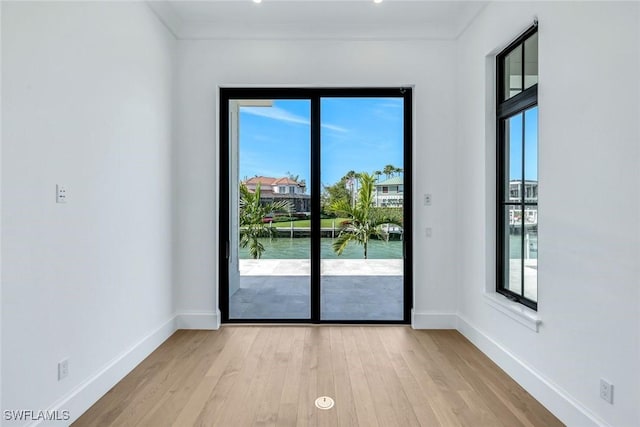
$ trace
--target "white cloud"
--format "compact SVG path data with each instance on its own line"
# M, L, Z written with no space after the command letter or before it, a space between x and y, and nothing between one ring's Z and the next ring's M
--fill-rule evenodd
M257 116L269 118L275 120L293 123L309 125L309 120L303 117L295 115L281 108L277 107L242 107L241 112Z
M335 125L333 125L324 123L320 125L322 126L321 127L326 129L331 130L338 132L344 133L348 132L348 130L342 127Z
M241 112L284 122L307 125L310 125L310 121L307 118L293 114L288 111L278 107L242 107ZM346 133L348 130L342 127L335 125L324 123L320 127L333 131Z

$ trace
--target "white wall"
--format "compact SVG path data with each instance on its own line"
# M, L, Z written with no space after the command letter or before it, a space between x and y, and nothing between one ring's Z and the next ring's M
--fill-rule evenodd
M171 216L172 59L175 42L144 3L3 3L2 17L2 256L2 409L70 409L73 419L173 330ZM69 203L55 204L55 184L68 186ZM68 378L57 382L57 362L68 357L70 370Z
M458 263L460 267L460 329L477 343L568 425L578 426L596 424L625 427L640 425L640 293L640 253L639 154L640 88L638 84L640 47L638 3L554 2L524 3L497 2L489 5L459 40L457 64L458 174ZM484 291L494 286L494 139L485 139L485 132L492 133L494 120L487 121L487 103L493 104L493 89L487 87L486 55L505 45L532 22L534 14L539 17L539 146L539 319L543 321L537 334L485 303ZM613 406L599 398L599 378L605 378L615 385Z
M240 41L226 40L222 41L181 41L179 45L178 102L178 121L179 149L176 155L177 202L180 207L176 219L176 270L177 308L179 312L207 313L214 317L218 306L217 296L218 276L217 258L218 202L217 198L218 172L216 115L217 89L219 85L384 86L415 84L414 194L432 193L434 203L428 210L417 202L414 213L416 234L414 243L415 257L415 310L424 314L421 318L424 323L441 321L442 317L428 313L455 313L455 270L450 261L455 258L454 233L454 195L451 189L457 170L454 156L455 140L454 94L455 42L438 41L434 42L407 41L397 42L365 41ZM423 231L427 224L433 226L433 237L427 240Z
M1 302L2 296L2 245L0 244L0 411L2 408L2 388L1 384L3 384L2 375L2 306ZM2 212L2 199L1 195L2 183L2 134L3 136L2 127L2 102L0 101L0 213ZM2 99L2 80L1 76L2 72L2 45L1 41L2 17L3 3L0 1L0 100ZM0 217L0 243L2 237L2 227L1 214ZM4 422L0 420L0 427Z
M639 425L640 295L638 286L640 245L639 171L638 4L496 2L488 6L458 41L184 41L177 43L177 62L171 63L175 43L142 3L2 3L2 202L1 409L73 408L75 417L116 380L173 330L173 312L185 314L183 327L217 325L217 233L218 225L217 86L225 85L415 86L414 127L414 325L421 327L453 326L457 310L460 329L569 425L607 424L618 426ZM484 137L493 127L487 110L486 55L505 44L529 24L534 14L540 18L540 317L543 323L536 334L485 303L484 291L493 286L493 141ZM615 405L609 405L597 397L600 376L615 383ZM54 203L55 183L68 185L70 202L61 206ZM70 377L60 382L55 379L58 360L70 358ZM433 194L433 206L421 206L422 193ZM433 238L423 237L426 226L433 227Z

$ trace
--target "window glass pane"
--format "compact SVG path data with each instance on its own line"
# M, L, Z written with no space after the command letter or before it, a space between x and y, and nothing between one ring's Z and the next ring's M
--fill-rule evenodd
M298 221L310 222L311 198L305 183L310 183L311 135L311 100L273 99L269 100L230 100L229 142L231 154L229 182L235 206L230 211L230 231L228 299L228 315L230 319L309 319L311 315L310 239L305 238ZM295 122L273 119L280 116L295 117ZM298 185L299 194L292 194ZM279 141L287 141L286 148Z
M538 109L537 106L526 111L524 115L525 135L525 202L537 202L538 198Z
M506 152L504 157L505 161L505 176L507 181L504 185L504 200L509 202L520 201L522 197L522 137L523 115L519 114L504 121L505 125L504 131L505 141L505 148Z
M536 32L524 42L524 57L525 63L524 65L525 77L524 84L526 89L538 83L538 35Z
M510 98L518 93L522 92L522 45L520 45L509 53L504 60L504 93L503 95L505 100Z
M505 250L504 255L504 288L520 295L522 291L521 268L522 236L521 232L522 228L522 211L520 206L505 206L505 239L504 246Z
M524 296L533 301L537 301L537 272L538 236L537 215L538 211L536 206L526 206L524 222L525 227L524 240L525 246L524 269Z
M404 185L404 150L403 145L404 125L403 116L405 107L403 98L322 97L320 101L321 119L321 181L324 185L324 214L321 220L320 320L397 321L404 319L403 270L404 224L403 194L398 194L398 185Z

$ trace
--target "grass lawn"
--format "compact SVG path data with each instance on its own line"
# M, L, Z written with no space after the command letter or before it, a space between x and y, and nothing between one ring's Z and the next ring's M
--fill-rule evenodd
M331 228L333 225L334 220L336 228L339 228L341 222L347 220L347 218L337 218L333 219L329 218L330 219L321 219L321 228ZM293 221L293 228L310 228L311 220L307 219L308 220L303 220ZM273 227L282 228L290 228L292 223L290 222L277 222L273 223Z

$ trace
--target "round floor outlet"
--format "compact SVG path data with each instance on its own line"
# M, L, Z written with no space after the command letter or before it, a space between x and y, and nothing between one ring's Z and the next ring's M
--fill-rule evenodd
M325 396L320 396L322 397L317 398L315 402L316 407L320 409L325 410L331 409L334 405L334 401L331 397Z

